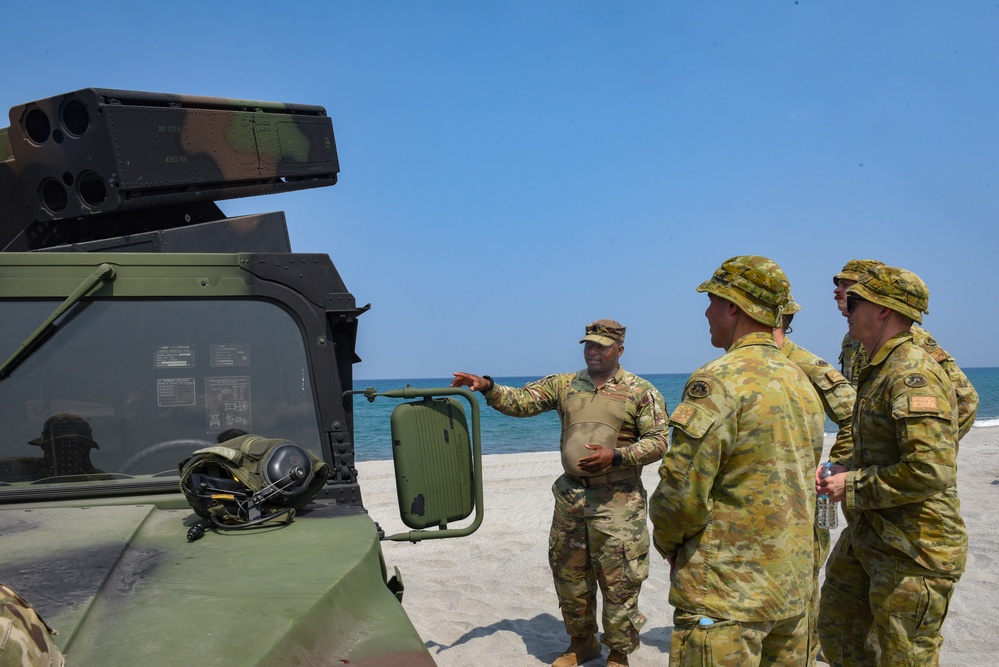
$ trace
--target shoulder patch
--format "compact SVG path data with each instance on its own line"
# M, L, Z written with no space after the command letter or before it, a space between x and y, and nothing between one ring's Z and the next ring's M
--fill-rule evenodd
M936 346L938 345L934 338L928 336L925 340L925 344L931 346Z
M684 404L680 404L674 411L674 412L670 418L670 420L683 425L687 424L695 413L695 409L690 405Z
M927 349L927 351L932 358L938 363L942 364L948 360L948 355L941 347L936 347L931 349Z
M819 366L825 366L830 365L825 360L821 359L816 359L815 363Z
M706 382L698 380L689 385L686 392L687 396L694 398L702 398L707 397L710 393L710 388Z
M904 383L908 386L914 388L923 387L928 384L926 377L918 373L914 373L909 375L904 379Z
M933 396L913 396L909 398L909 407L911 411L932 412L939 412L937 398Z

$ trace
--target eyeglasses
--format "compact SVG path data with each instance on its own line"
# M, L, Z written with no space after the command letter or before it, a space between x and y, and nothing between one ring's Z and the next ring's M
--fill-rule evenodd
M865 302L866 300L856 296L849 295L848 294L846 304L848 314L853 312L857 304L861 302Z

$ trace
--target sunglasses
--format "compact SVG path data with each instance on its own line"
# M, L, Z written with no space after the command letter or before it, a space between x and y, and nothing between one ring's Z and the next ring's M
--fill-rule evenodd
M846 307L848 313L852 313L858 303L867 301L866 300L856 296L850 295L847 298Z

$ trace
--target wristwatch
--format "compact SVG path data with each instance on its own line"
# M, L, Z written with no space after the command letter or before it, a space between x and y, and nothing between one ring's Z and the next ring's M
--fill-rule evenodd
M615 449L613 455L612 466L621 466L623 461L623 455L619 449Z

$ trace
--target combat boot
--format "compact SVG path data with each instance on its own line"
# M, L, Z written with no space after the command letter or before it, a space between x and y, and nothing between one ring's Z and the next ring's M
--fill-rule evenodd
M616 650L612 650L608 656L607 667L628 667L629 663L627 654L621 651Z
M552 667L574 667L599 656L601 652L601 648L594 635L586 637L572 637L568 648L561 656L552 663Z

